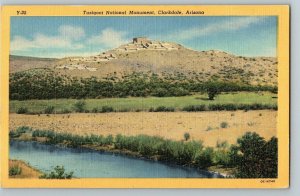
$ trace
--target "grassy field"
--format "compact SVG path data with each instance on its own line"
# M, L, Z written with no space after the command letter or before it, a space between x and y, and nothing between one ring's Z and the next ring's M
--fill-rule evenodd
M86 109L91 110L94 108L99 108L103 106L110 106L119 111L125 110L132 111L141 110L146 111L153 107L161 106L172 107L177 110L190 105L198 105L202 104L206 105L213 104L251 104L255 103L264 104L277 104L276 94L273 94L269 92L261 92L257 93L253 92L241 92L237 93L230 93L218 95L213 101L207 99L207 94L199 94L190 96L178 97L149 97L143 98L139 97L121 98L90 99L85 99L86 105ZM70 110L74 110L74 104L78 100L74 99L53 99L51 100L34 100L18 101L14 100L10 101L10 113L14 113L21 107L26 107L31 112L40 112L49 106L54 106L56 111Z

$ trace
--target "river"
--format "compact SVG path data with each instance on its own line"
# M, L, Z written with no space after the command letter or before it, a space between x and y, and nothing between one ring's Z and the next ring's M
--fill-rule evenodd
M30 141L18 141L10 140L10 159L16 159L24 161L43 172L47 172L52 171L55 166L59 165L63 165L67 172L73 171L75 177L82 178L217 178L221 176L207 172L202 170L200 171L193 168L188 168L162 163L157 161L145 160L136 158L132 158L127 156L116 154L80 148L67 148L51 145L42 144Z

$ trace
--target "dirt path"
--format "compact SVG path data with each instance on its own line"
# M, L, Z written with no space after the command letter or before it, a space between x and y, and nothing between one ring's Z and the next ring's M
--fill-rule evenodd
M236 139L241 136L246 132L251 131L255 131L267 139L276 135L276 127L277 111L272 111L264 110L262 111L250 111L246 112L242 111L204 112L179 112L161 113L139 112L113 113L91 114L78 114L80 113L49 115L32 115L10 114L10 129L14 129L20 126L29 126L38 129L48 129L63 132L69 132L75 134L101 134L106 135L111 134L138 135L136 134L158 135L168 139L181 140L185 132L190 133L191 139L204 141L204 145L209 146L215 146L217 142L226 140L230 143L236 143ZM221 128L222 121L225 127L227 128Z

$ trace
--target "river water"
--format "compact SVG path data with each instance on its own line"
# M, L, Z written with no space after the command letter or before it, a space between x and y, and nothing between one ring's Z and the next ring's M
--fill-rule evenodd
M160 162L133 158L126 156L86 149L78 148L75 149L71 148L67 148L51 145L40 144L36 142L20 141L10 141L10 159L17 159L22 160L28 163L32 166L44 172L52 171L55 166L59 165L63 165L67 172L73 171L75 177L84 178L131 178L216 178L220 177L219 175L208 173L210 172L196 170L196 169L170 165Z

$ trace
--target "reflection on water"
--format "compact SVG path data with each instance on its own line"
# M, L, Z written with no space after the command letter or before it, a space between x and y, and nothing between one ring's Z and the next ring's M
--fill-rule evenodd
M74 175L77 177L84 177L88 178L99 177L118 177L122 178L126 177L143 178L215 178L220 176L203 171L198 171L191 168L186 168L164 164L159 162L137 159L111 153L100 152L92 150L77 148L79 149L66 148L50 145L46 145L35 142L14 141L10 141L10 159L19 159L27 162L34 167L39 169L44 172L49 172L57 165L63 165L67 172L74 171Z

